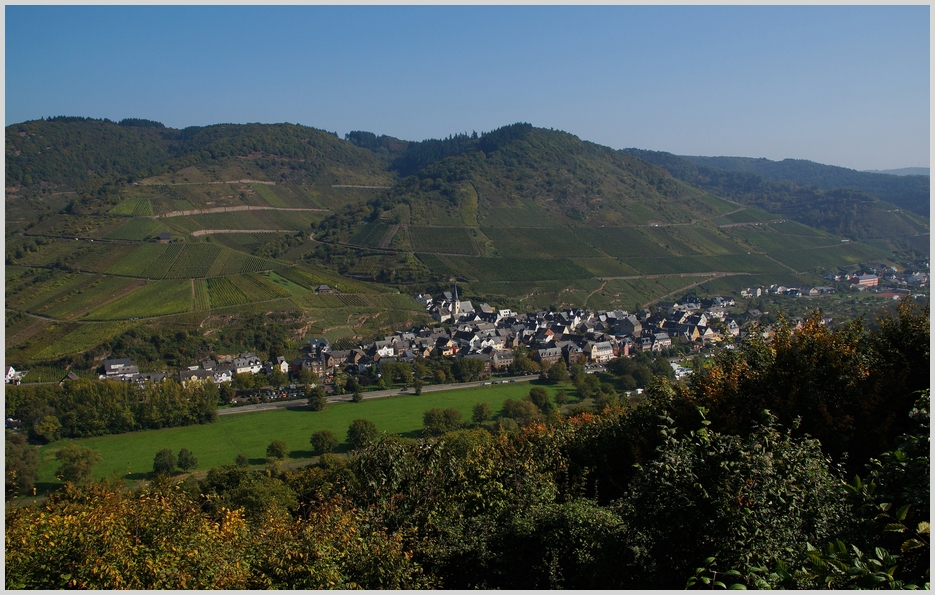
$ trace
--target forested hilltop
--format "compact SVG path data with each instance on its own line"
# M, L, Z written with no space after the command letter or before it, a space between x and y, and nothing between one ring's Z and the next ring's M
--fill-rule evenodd
M563 414L531 391L522 425L490 425L411 439L381 435L362 421L347 432L357 448L345 459L323 453L318 464L286 470L271 459L265 473L234 464L211 469L205 477L163 477L138 490L126 490L116 479L69 486L39 504L7 503L5 526L6 588L206 588L243 589L273 588L622 589L743 587L752 588L928 588L930 568L929 312L907 300L868 331L858 322L831 331L816 312L799 330L781 323L770 340L756 331L718 355L687 387L656 378L639 403L623 405L608 398L601 411Z
M626 148L628 153L660 166L679 179L724 197L760 208L854 240L890 239L906 250L910 245L898 239L898 235L911 236L918 234L920 222L927 227L929 212L929 178L922 176L905 177L860 172L798 160L786 160L782 162L740 158L681 157L670 153Z
M924 216L930 216L930 181L928 175L914 175L910 174L896 175L883 172L865 172L798 159L785 159L781 161L772 161L764 158L684 156L688 161L730 171L739 171L755 173L770 179L790 181L802 186L813 185L826 190L844 187L853 188L876 196L881 199Z

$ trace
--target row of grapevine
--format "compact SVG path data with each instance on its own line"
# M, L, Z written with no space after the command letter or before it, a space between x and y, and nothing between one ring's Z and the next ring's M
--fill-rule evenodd
M212 244L199 243L197 244L186 244L179 257L166 276L172 278L182 278L205 277L222 249Z
M207 285L210 298L211 307L214 308L235 305L245 303L249 301L246 295L227 277L207 278Z
M166 247L165 252L145 269L142 272L140 276L155 279L163 279L172 267L174 263L181 253L183 246L180 244L171 244Z
M291 293L286 289L280 286L266 277L256 273L245 274L244 277L255 285L271 298L284 297L290 297Z
M194 294L194 309L197 311L202 311L210 309L210 298L206 279L192 279Z

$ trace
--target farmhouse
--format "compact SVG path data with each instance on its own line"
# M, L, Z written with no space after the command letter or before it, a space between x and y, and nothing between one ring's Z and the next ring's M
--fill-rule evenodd
M21 379L26 374L23 372L18 372L11 366L6 366L5 373L5 384L20 384Z
M160 232L155 240L159 243L171 243L171 234L168 232Z
M104 360L104 378L109 379L127 379L139 373L138 367L134 364L132 360L128 358L122 358L118 359Z
M857 285L858 289L860 289L877 286L879 283L879 278L875 275L872 274L868 275L859 275L851 281L853 284Z

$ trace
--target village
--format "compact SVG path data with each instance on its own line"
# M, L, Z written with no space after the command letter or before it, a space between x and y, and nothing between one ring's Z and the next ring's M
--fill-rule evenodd
M210 381L220 385L233 382L238 375L256 375L262 373L282 382L278 389L268 384L259 390L243 391L254 397L234 397L233 403L304 396L302 385L322 384L329 393L343 392L344 386L335 377L362 378L361 386L369 386L368 378L379 378L379 368L399 363L412 364L430 359L477 360L473 367L482 376L543 371L561 360L566 365L599 365L642 352L672 356L696 353L729 337L740 337L751 324L763 321L766 313L753 309L739 314L728 310L736 305L732 298L717 296L705 300L689 294L680 303L663 301L634 312L619 310L606 311L576 308L522 314L460 299L457 286L437 296L419 293L413 296L437 322L437 326L410 329L346 350L334 350L326 339L313 339L304 346L301 356L288 361L282 356L266 362L252 352L205 361L174 374L166 372L141 372L130 358L106 359L98 379L158 383L173 375L183 386L193 381ZM824 278L837 286L789 287L778 284L740 288L741 298L758 298L762 296L813 297L832 295L843 289L874 292L881 297L895 299L928 286L927 261L917 269L900 272L885 264L830 272ZM5 383L19 384L26 372L6 366ZM672 363L678 379L690 374L688 369ZM72 371L61 382L79 378ZM801 319L793 319L792 326L801 325ZM322 285L319 290L331 292L332 288ZM760 332L771 333L768 324ZM523 365L514 365L520 357Z

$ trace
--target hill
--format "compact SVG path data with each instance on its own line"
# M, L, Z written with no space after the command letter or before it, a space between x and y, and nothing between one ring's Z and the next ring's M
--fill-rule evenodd
M824 189L818 185L822 176L801 174L797 177L803 182L775 179L749 171L734 171L694 161L701 158L686 158L663 152L627 149L627 152L663 167L677 178L743 204L752 205L810 226L855 240L883 240L902 249L915 249L927 251L928 215L920 216L865 191L844 186ZM842 171L885 180L901 180L906 178L870 174L813 164L807 170L814 172ZM723 165L751 167L751 163L767 160L724 158ZM908 201L921 211L919 192ZM924 180L926 206L928 194L928 178L918 178L912 185ZM915 242L911 238L926 235L925 242ZM821 183L830 186L830 180Z
M870 173L798 159L788 159L777 161L739 157L713 157L685 156L684 158L696 164L706 165L730 171L755 173L769 179L792 182L801 186L813 185L826 190L841 188L850 188L861 191L925 217L930 217L930 183L926 170L925 175L894 175L886 172Z
M886 170L864 170L868 173L890 174L900 176L915 175L926 176L930 176L930 168L926 167L910 167L906 168L901 168Z
M815 274L826 268L882 260L908 235L927 240L927 219L905 212L888 213L879 199L856 190L823 190L697 165L681 158L612 150L564 132L518 123L488 132L415 142L356 130L342 139L327 131L291 124L223 124L174 130L148 120L111 121L82 118L54 118L7 126L6 278L7 282L7 362L19 367L51 366L53 376L68 367L93 368L102 357L135 357L146 371L189 365L210 354L254 350L296 355L303 339L321 336L345 343L430 319L410 294L441 289L457 278L471 299L520 310L567 306L626 309L694 288L722 291L753 284L821 284ZM320 283L339 289L339 296L316 294ZM718 172L714 183L697 171ZM156 243L166 233L171 244Z

